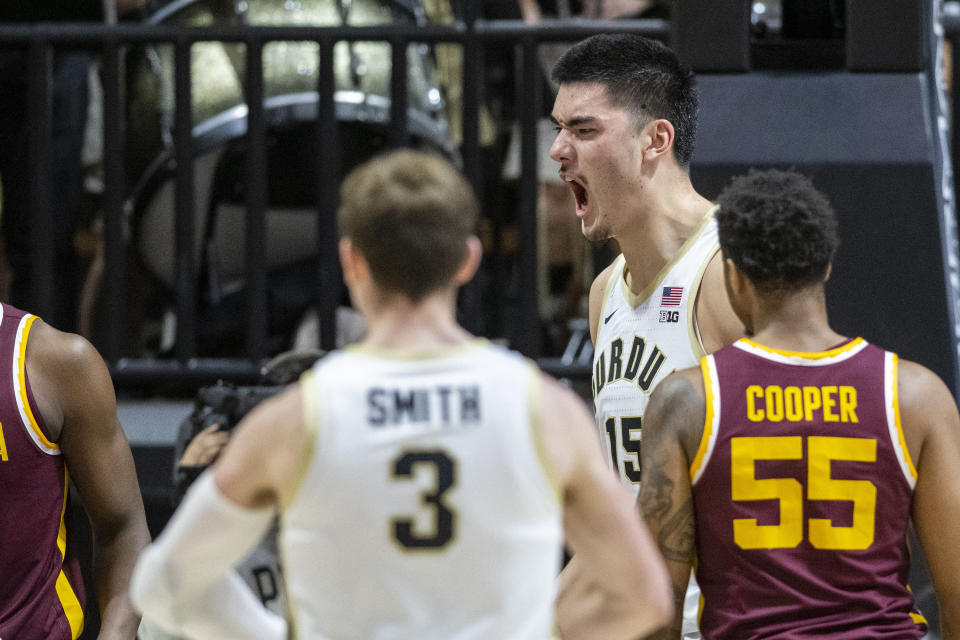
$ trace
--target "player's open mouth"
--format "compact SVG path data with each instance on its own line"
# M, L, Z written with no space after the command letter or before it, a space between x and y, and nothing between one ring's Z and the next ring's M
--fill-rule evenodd
M576 202L576 209L578 217L583 217L588 203L588 196L587 191L580 183L568 178L567 183L570 187L574 195Z

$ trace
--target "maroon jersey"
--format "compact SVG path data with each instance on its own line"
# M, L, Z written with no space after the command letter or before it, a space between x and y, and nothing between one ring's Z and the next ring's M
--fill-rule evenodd
M897 356L857 338L825 353L797 353L774 350L744 339L701 360L706 392L706 418L703 438L690 470L696 521L697 579L702 590L700 628L705 638L830 638L834 640L872 638L922 638L927 622L917 613L907 586L909 563L907 533L916 474L903 438L897 399Z
M68 476L59 446L50 440L32 395L25 371L25 354L31 326L36 317L2 303L0 307L0 638L14 640L68 640L78 638L83 627L83 589L77 562L66 553L65 511Z

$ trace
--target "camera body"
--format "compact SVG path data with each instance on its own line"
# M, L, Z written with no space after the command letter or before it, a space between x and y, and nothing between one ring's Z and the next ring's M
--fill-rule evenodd
M200 388L196 395L193 410L180 425L176 444L173 479L175 490L175 498L178 503L191 483L206 469L206 465L181 465L180 461L188 445L199 432L216 423L219 431L231 431L247 413L264 400L279 393L286 388L286 385L270 385L238 386L220 381L214 385Z
M275 385L237 386L220 381L216 385L200 388L196 396L194 410L189 418L193 426L191 437L211 424L218 424L220 430L232 430L241 419L259 403L283 390L285 385Z

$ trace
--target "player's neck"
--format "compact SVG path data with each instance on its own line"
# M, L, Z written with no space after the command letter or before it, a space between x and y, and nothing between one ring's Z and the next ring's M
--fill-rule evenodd
M686 185L670 190L660 189L664 196L652 195L644 202L642 210L637 213L634 223L622 233L617 234L617 239L627 264L629 288L635 293L643 291L668 263L674 260L686 241L700 229L706 215L714 205L694 191L687 180ZM649 189L652 193L657 189Z
M751 337L754 341L772 348L798 352L822 352L835 347L847 338L834 331L829 324L822 288L819 293L815 291L787 296L775 303L764 304L759 302L753 306L752 324L754 333Z
M429 351L458 345L473 339L472 335L456 323L454 298L444 293L432 295L416 303L404 298L396 297L383 301L366 315L367 331L363 344L382 349L400 349L410 351Z

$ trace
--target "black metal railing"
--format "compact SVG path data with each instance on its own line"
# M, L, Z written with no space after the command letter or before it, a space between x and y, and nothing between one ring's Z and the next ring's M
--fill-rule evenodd
M52 120L51 93L52 53L63 48L86 49L100 53L103 85L103 218L104 222L103 341L99 346L119 387L140 387L180 380L185 384L203 384L222 377L240 382L255 379L264 358L267 340L265 243L266 177L263 47L269 42L313 42L319 46L316 125L313 130L315 148L326 150L316 188L319 344L330 349L335 343L335 315L340 290L336 251L335 210L341 162L334 99L333 49L336 42L385 41L392 46L390 146L407 145L407 45L411 43L458 43L463 49L462 143L459 150L465 174L479 192L482 184L478 129L484 49L517 43L520 57L519 109L522 137L519 220L521 242L518 316L537 319L536 123L541 69L536 56L539 42L575 40L600 31L636 31L665 40L669 25L661 20L529 26L517 21L486 22L476 19L472 3L465 3L466 20L451 26L395 25L356 27L245 26L221 25L185 28L172 25L128 24L48 24L0 26L0 44L27 49L29 57L30 165L35 170L30 190L34 272L39 275L31 309L42 316L51 310L55 294L50 276L54 258L48 240L54 228L49 199ZM242 43L246 52L246 340L244 354L226 358L197 358L197 267L193 249L196 232L191 64L192 45L210 41ZM127 289L125 201L131 183L125 167L124 50L125 46L162 43L173 46L175 94L173 156L176 165L174 223L176 343L172 358L146 358L125 352L127 325ZM513 326L508 338L512 346L534 358L542 355L536 321L527 326ZM480 317L482 302L475 287L466 289L464 321ZM564 372L583 375L578 367Z
M598 32L638 32L667 42L671 25L661 20L555 23L533 26L516 21L483 21L476 17L476 2L463 3L463 20L451 26L395 25L352 27L253 26L221 25L185 28L173 25L137 24L46 24L0 27L0 46L24 48L29 55L30 163L35 173L30 188L34 272L39 275L31 309L42 316L51 310L56 292L51 285L53 216L50 205L51 178L49 174L52 127L51 87L52 51L77 47L100 53L103 83L104 273L102 305L105 328L99 345L119 388L145 388L168 385L175 380L185 387L209 383L219 378L241 382L256 380L266 353L268 326L265 312L268 286L266 264L267 158L265 148L268 127L264 104L263 49L270 42L309 42L318 45L317 118L311 134L315 148L325 150L325 160L318 168L315 205L317 214L316 303L320 319L319 344L329 350L334 344L340 285L336 254L335 209L342 157L334 95L334 47L338 42L386 41L392 49L389 145L402 147L411 139L407 119L407 46L412 43L457 43L463 50L462 142L458 150L464 172L479 193L484 183L478 131L482 98L484 53L491 47L513 46L518 54L517 111L521 134L521 172L517 197L520 238L517 317L538 319L537 264L537 125L541 79L537 48L540 43L576 40ZM197 357L198 287L195 253L195 150L191 69L192 45L210 41L240 43L245 47L246 141L246 265L245 282L246 336L242 354L223 358ZM172 358L150 358L126 351L128 294L126 210L131 176L126 175L124 53L127 46L158 43L174 47L174 141L175 182L174 241L176 338ZM536 319L526 326L507 326L509 344L529 356L543 356ZM467 288L463 303L467 325L480 316L484 303L476 286ZM589 378L589 368L544 358L547 369L566 377ZM960 43L960 17L945 16L943 22L947 40L955 47ZM952 87L960 86L960 65L953 64ZM952 112L953 132L960 126L960 113ZM956 147L952 151L954 166L958 159Z

